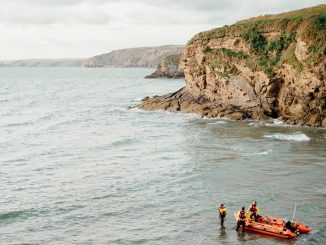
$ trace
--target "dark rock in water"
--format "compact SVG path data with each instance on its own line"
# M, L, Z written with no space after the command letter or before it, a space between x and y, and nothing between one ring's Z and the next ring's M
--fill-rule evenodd
M171 78L180 78L184 77L184 75L183 71L180 66L180 62L182 54L181 52L175 54L169 55L161 59L160 63L159 63L155 72L145 77L149 79L162 77Z
M226 26L198 34L189 41L182 56L181 65L185 75L186 87L172 94L149 98L137 107L148 110L163 109L171 111L193 112L203 116L212 117L225 117L235 120L240 120L248 118L263 120L278 118L290 124L320 127L326 127L326 50L323 42L326 38L326 34L322 14L326 12L326 4L282 14L264 16L242 21L230 26ZM160 74L158 70L154 75Z
M141 101L146 101L151 98L148 96L144 97Z

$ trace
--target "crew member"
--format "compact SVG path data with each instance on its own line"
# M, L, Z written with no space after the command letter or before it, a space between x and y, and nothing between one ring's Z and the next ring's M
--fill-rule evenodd
M226 210L227 210L225 206L223 205L225 204L221 204L219 208L218 209L220 219L221 223L221 227L222 226L224 225L224 221L226 216Z
M257 220L257 215L258 215L257 213L258 211L256 207L256 204L252 204L250 208L249 209L250 219L253 220Z
M246 231L245 230L245 222L246 218L245 207L242 207L241 211L239 213L238 219L237 226L236 230L238 231L240 227L241 224L242 227L242 232Z
M294 227L291 222L291 221L285 218L286 219L283 219L284 224L283 224L285 228L289 229L289 230L298 235L300 234L299 230Z
M252 201L254 202L249 206L248 211L250 215L250 219L257 221L258 218L260 217L258 213L259 213L259 209L257 205L257 202L256 201Z

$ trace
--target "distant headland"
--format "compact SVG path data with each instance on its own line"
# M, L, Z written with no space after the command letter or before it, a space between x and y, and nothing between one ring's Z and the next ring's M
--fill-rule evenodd
M12 60L0 60L0 67L79 67L96 68L101 67L106 68L110 67L115 68L138 68L143 67L148 68L152 68L157 66L157 70L152 74L146 77L149 78L166 77L171 78L178 78L183 77L183 72L180 67L180 59L185 46L179 45L165 45L165 46L133 48L114 50L108 53L99 55L89 58L84 58L76 59L72 58L62 59L34 59Z

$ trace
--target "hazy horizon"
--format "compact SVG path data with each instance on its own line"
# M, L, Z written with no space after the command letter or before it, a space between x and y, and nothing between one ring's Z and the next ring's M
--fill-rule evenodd
M247 0L240 1L205 0L199 1L191 0L187 1L183 0L176 2L168 0L162 1L141 0L137 1L125 0L116 1L108 0L59 0L55 1L47 0L13 0L1 4L0 13L0 30L2 34L0 41L0 60L46 59L87 58L119 49L141 47L147 47L167 45L184 45L196 33L236 22L236 21L254 16L284 12L325 3L323 0L313 0L309 1L299 0L282 1L278 0L271 1Z

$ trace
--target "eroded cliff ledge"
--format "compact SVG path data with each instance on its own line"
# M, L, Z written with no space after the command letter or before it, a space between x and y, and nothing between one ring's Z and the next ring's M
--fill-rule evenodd
M163 109L173 111L193 112L208 117L225 117L236 120L248 118L263 120L273 118L278 118L292 124L322 127L326 127L326 89L325 85L326 69L326 4L281 14L258 17L242 21L230 26L226 26L198 34L189 41L182 56L181 65L185 74L186 86L177 92L162 96L146 97L138 107L147 110Z

